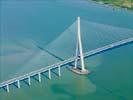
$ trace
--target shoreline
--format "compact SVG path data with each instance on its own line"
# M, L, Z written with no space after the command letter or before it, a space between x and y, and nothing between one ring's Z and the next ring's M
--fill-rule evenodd
M91 0L94 2L98 4L105 5L106 6L113 7L115 9L116 8L120 8L125 9L131 11L133 11L133 2L129 5L131 6L123 5L125 4L120 4L116 5L112 0L112 2L101 0ZM128 4L129 4L129 3L128 2Z

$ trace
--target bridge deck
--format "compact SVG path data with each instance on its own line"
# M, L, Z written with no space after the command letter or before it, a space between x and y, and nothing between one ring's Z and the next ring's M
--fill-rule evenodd
M13 82L18 82L22 80L26 79L35 75L41 75L39 74L47 71L48 71L52 69L57 68L59 67L75 61L75 60L80 58L77 57L72 57L68 59L54 64L50 65L35 71L33 71L24 75L20 76L17 77L3 82L1 83L0 84L0 88L3 87L7 86L7 91L9 91L8 88L9 90L8 86L9 87L8 85L15 83ZM84 57L87 57L101 52L115 47L125 44L131 42L133 42L133 38L127 38L129 39L125 39L111 44L98 48L94 50L92 50L88 52L84 53Z

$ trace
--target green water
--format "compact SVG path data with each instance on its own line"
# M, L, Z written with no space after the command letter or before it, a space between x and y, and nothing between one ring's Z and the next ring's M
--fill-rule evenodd
M0 82L31 71L39 68L38 66L47 65L60 61L51 56L47 54L40 52L38 53L32 40L35 40L40 46L44 47L50 43L54 40L69 26L74 22L77 16L79 16L84 19L95 22L111 25L115 27L125 28L132 30L133 26L132 19L133 21L133 13L125 10L108 8L98 5L92 2L84 1L80 0L76 1L66 0L63 1L59 0L37 1L15 1L7 0L2 2L1 3L1 29L0 33L2 37L1 38L1 46L2 46L0 54L1 60L0 72L1 72ZM10 86L10 93L5 92L3 89L0 89L0 100L133 100L132 92L133 94L133 78L132 80L133 72L133 54L132 52L133 48L133 44L128 44L128 45L108 51L103 53L86 59L85 61L86 67L93 72L89 75L82 76L74 74L64 67L61 70L62 77L59 77L52 73L52 79L50 80L43 76L42 77L42 82L38 83L36 80L32 79L32 85L28 86L23 82L21 82L21 87L22 88L18 89L14 86Z
M105 54L100 54L86 59L86 66L87 68L92 70L92 73L89 75L82 76L75 74L67 69L66 68L62 68L61 72L62 76L60 77L59 77L54 74L52 74L52 79L50 80L43 76L42 77L42 81L43 82L39 83L33 79L32 81L32 85L28 86L22 82L21 87L22 88L18 89L13 86L11 86L11 90L9 94L4 91L1 92L1 100L52 100L87 100L85 99L94 100L107 100L105 99L112 100L132 100L133 98L132 94L133 90L133 82L132 78L133 72L133 61L132 63L133 56L132 51L133 45L131 44L124 47L119 48L103 53Z

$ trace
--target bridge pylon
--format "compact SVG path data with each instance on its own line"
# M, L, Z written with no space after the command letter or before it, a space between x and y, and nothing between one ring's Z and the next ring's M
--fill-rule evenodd
M85 69L84 59L83 52L82 43L81 39L80 26L80 17L77 17L77 37L76 50L76 58L77 58L79 59L75 59L75 65L76 66L72 67L72 71L78 74L88 74L91 72L89 70ZM80 66L82 67L78 67L78 60L80 60Z

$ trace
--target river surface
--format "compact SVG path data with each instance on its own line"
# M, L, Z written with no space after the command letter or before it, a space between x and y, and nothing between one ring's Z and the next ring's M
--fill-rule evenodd
M120 29L133 30L133 12L123 9L113 8L108 6L100 5L88 0L44 0L23 0L19 1L13 0L6 0L0 2L0 22L1 28L0 32L1 36L1 40L0 64L0 82L1 82L37 69L43 66L49 65L54 63L60 61L60 60L47 53L40 50L50 45L51 44L56 42L52 42L57 39L63 32L65 30L75 21L77 16L79 16L83 19L92 22L119 28ZM5 92L3 89L0 89L0 100L133 100L133 77L133 44L131 43L120 47L85 59L86 68L91 70L93 72L89 75L81 76L74 73L70 71L64 67L62 67L61 72L62 76L58 77L55 73L52 73L52 79L50 80L42 74L42 82L40 83L33 78L31 84L33 85L29 86L23 82L21 82L21 88L19 89L12 85L10 87L10 93ZM67 54L69 48L62 50L62 55ZM39 50L36 46L38 45L42 47ZM86 44L89 40L85 39ZM59 41L63 43L63 40ZM55 48L51 48L54 49L59 49ZM63 47L67 46L67 44Z

